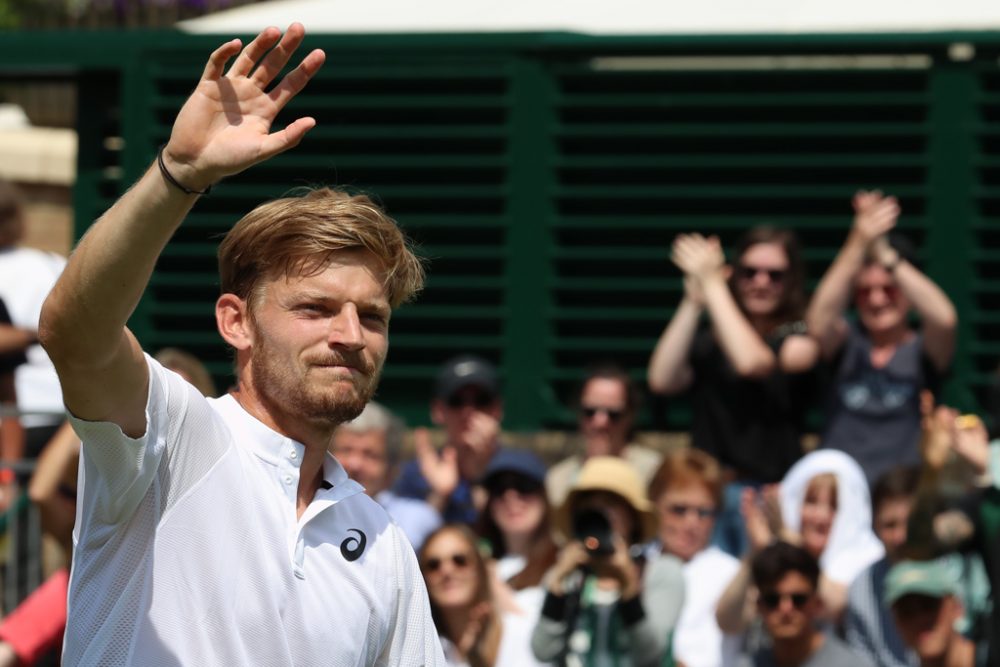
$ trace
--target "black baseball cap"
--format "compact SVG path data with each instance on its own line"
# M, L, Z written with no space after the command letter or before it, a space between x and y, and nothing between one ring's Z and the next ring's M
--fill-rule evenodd
M469 386L475 386L491 396L495 397L499 396L500 390L496 368L492 363L480 357L473 355L463 355L451 359L444 364L438 375L435 390L435 397L441 400L446 400L464 387Z

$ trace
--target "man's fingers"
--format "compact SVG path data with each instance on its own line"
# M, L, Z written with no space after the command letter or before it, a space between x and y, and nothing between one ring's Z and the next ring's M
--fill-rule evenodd
M248 76L256 64L278 41L281 37L281 31L274 27L269 27L260 33L250 44L245 47L231 67L227 75L228 77Z
M211 55L202 76L203 80L216 80L221 77L224 71L225 63L237 53L242 45L241 39L233 39L216 49Z
M299 23L293 23L288 29L274 48L270 50L253 72L250 78L263 89L269 85L279 74L303 40L305 33L303 26Z
M295 69L288 73L276 87L268 95L279 109L283 108L293 97L299 93L322 66L325 61L326 56L324 51L317 49L309 53Z

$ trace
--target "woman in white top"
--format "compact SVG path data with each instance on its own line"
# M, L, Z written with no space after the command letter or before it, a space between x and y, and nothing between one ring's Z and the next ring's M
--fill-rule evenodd
M737 663L741 639L739 635L726 635L719 628L715 615L716 605L726 585L739 569L739 560L710 544L724 484L721 469L716 459L702 450L686 448L670 452L652 478L649 489L649 498L653 501L658 518L658 548L663 552L677 557L682 563L685 587L685 599L673 638L674 657L686 667L728 667Z

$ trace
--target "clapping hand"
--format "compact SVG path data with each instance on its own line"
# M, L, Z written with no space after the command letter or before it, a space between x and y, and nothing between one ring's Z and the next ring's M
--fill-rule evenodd
M700 234L680 234L673 243L671 257L672 261L685 275L685 285L686 293L697 301L706 283L714 278L724 278L725 257L719 240L717 236L705 237Z

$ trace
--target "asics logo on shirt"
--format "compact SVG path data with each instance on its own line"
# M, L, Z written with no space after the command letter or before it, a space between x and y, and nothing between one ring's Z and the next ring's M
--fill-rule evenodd
M352 535L347 538L341 543L340 548L341 553L345 560L352 562L357 560L363 553L366 547L367 539L365 534L359 529L352 528L347 531L357 533L357 537Z

